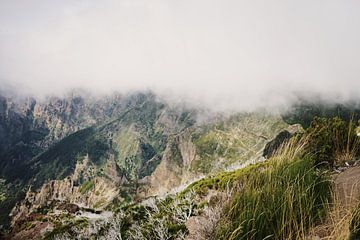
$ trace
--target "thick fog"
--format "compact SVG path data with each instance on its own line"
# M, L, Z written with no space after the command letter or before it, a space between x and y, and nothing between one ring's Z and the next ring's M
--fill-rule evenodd
M31 0L0 0L0 89L11 88L23 93L39 95L60 94L75 88L84 88L99 94L109 93L115 90L122 92L149 89L173 99L183 99L219 109L229 109L246 110L261 107L284 106L298 94L309 94L336 101L342 101L359 98L360 81L360 0L303 0L299 1L279 0L247 0L77 0Z

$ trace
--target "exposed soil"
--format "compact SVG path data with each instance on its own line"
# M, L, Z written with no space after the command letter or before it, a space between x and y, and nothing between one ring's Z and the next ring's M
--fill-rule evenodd
M338 174L334 175L334 189L333 187L334 203L331 207L330 212L327 218L319 225L315 227L312 231L311 237L308 238L310 239L337 240L342 240L347 239L349 232L349 225L351 218L352 211L356 207L359 202L360 196L360 166L353 167L349 167L344 171Z

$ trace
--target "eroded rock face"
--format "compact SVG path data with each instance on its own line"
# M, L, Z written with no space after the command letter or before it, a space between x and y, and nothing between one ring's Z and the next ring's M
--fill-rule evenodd
M196 156L196 147L192 141L191 131L186 131L185 133L179 136L178 137L178 148L180 152L182 159L183 165L186 170L189 170L190 167L192 162L195 160Z
M75 206L80 206L95 209L102 209L108 205L118 194L118 185L122 179L115 175L113 178L105 177L94 176L94 172L96 172L96 167L90 165L88 158L85 158L83 161L78 163L74 173L70 176L62 180L53 180L43 185L39 190L33 191L29 189L24 200L13 209L11 214L12 216L12 224L16 225L16 221L26 218L28 215L38 211L39 209L50 206L54 201L59 202L63 202ZM85 179L81 185L79 185L80 179L81 178ZM113 166L109 165L110 169Z
M71 143L67 146L63 146L63 151L46 155L41 162L33 159L42 153L46 152L66 137L92 126L97 126L122 117L128 112L141 106L145 101L156 110L158 106L155 102L155 96L150 93L135 93L127 95L114 94L110 96L96 97L86 94L70 94L62 98L52 97L40 100L31 98L21 98L5 96L0 96L0 178L6 179L10 190L8 194L14 196L2 202L6 207L0 206L0 225L6 220L10 206L14 206L16 202L23 198L22 192L28 188L27 184L32 184L36 175L40 172L41 178L36 178L39 187L48 180L61 179L72 173L77 160L74 156L65 159L72 164L62 161L56 162L58 158L57 154L62 154L75 145ZM111 140L95 145L100 142L93 138L94 146L91 141L81 153L80 157L93 149L93 155L97 155L99 151L104 152L104 146L108 145L111 149ZM115 183L119 179L123 179L123 175L118 176L118 167L111 158L116 152L108 151L109 161L106 161L105 165L113 164L112 168L107 168L109 175L115 178ZM129 122L137 120L146 122L148 118L137 119L125 119ZM67 165L68 169L64 172L60 164ZM85 139L79 139L76 145L80 146ZM115 131L111 125L108 133ZM79 151L73 148L74 155ZM109 136L100 136L105 139ZM96 156L92 159L97 162ZM152 112L151 107L147 111ZM123 127L120 123L118 127Z
M206 175L226 170L230 170L239 168L244 164L252 163L263 159L262 155L263 149L268 141L276 136L278 132L288 130L291 132L297 131L297 127L288 125L281 120L281 118L271 115L262 113L255 113L240 115L204 126L198 126L187 129L174 136L169 140L160 163L153 173L148 177L141 179L141 183L146 184L141 192L142 196L164 195L170 192L174 192L179 191L194 181Z
M275 138L268 142L265 146L262 154L264 158L268 159L272 157L278 151L280 147L291 139L291 138L295 133L303 131L303 130L302 126L298 124L295 124L290 126L289 125L288 129L284 130L277 134Z
M288 141L292 136L293 135L289 132L285 130L281 132L273 139L273 140L267 143L265 147L263 152L263 156L268 159L272 157L279 149L282 145Z
M176 136L171 140L169 142L165 150L162 158L160 163L151 176L145 178L140 181L146 183L146 186L144 195L146 196L163 195L175 188L181 185L186 183L188 180L193 178L195 174L190 172L190 167L192 162L196 157L196 148L191 139L192 137L193 130L188 130Z

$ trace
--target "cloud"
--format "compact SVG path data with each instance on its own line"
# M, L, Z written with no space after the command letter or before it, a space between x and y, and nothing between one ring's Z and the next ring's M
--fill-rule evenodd
M360 2L355 0L286 1L282 0L269 1L201 0L152 0L56 1L35 0L30 3L18 0L0 2L0 81L1 85L10 84L23 91L40 95L62 93L74 88L85 88L98 93L150 89L173 98L181 98L215 108L245 110L260 107L283 105L293 98L295 92L309 92L329 98L344 99L355 98L360 87Z

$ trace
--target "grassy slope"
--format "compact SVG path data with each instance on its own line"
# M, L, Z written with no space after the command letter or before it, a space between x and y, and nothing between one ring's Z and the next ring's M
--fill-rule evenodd
M305 236L309 227L322 217L326 212L326 204L330 199L331 186L328 175L325 172L314 167L314 159L309 155L303 154L295 148L293 152L289 150L278 156L266 162L260 163L235 171L221 174L203 179L190 185L180 196L192 190L198 194L206 195L209 190L224 190L229 187L235 187L237 190L229 204L225 206L223 215L213 234L215 239L298 239Z
M293 159L284 159L274 158L261 170L253 171L242 184L242 188L235 195L230 203L225 210L225 214L217 228L215 234L217 239L298 239L306 235L306 230L325 212L324 203L330 198L330 184L325 175L320 174L313 166L313 161L308 155L301 158L297 157Z
M276 134L287 127L288 125L278 117L273 115L262 113L251 113L245 114L235 115L225 121L221 121L211 125L207 125L193 136L193 141L197 149L197 159L193 161L191 167L193 171L197 172L206 173L223 170L225 168L230 166L235 163L241 163L258 156L266 142L270 139L275 138L274 134Z

